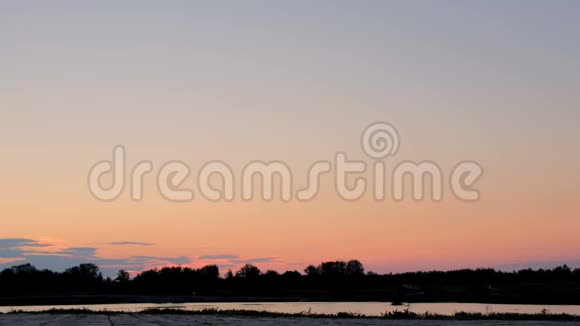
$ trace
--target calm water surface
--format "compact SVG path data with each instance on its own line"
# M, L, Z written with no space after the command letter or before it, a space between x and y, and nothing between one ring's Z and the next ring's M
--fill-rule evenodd
M39 311L55 308L60 309L81 309L135 312L150 308L168 308L190 310L198 310L211 308L225 310L230 309L264 311L287 313L309 312L320 314L333 314L341 312L358 313L370 316L377 316L389 311L408 309L413 312L420 313L427 312L448 315L463 311L484 313L488 312L507 313L538 313L545 309L554 314L562 313L580 315L580 305L525 305L503 304L459 303L414 303L403 306L394 306L384 302L253 302L231 303L205 303L151 304L144 303L130 304L71 305L45 306L12 306L0 307L0 312L8 312L12 310Z

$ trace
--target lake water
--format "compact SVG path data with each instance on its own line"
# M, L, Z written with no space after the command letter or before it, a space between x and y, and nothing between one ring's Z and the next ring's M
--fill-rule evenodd
M150 308L168 308L190 310L213 309L230 310L228 309L263 311L286 313L297 313L309 311L318 314L333 314L341 312L356 313L371 316L377 316L389 311L408 309L413 312L420 313L427 312L446 315L450 315L456 312L477 312L484 313L488 312L505 313L538 313L545 309L553 314L565 313L575 315L580 315L580 305L527 305L505 304L457 303L414 303L402 306L393 306L389 303L381 302L245 302L239 303L230 302L226 303L207 303L149 304L145 303L127 304L72 305L44 306L10 306L0 307L0 312L8 312L12 310L35 311L41 311L54 308L61 309L82 309L130 312L138 312Z

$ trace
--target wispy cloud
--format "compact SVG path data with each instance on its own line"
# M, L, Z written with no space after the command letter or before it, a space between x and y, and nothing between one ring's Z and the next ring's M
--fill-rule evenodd
M104 257L99 254L100 246L114 245L123 246L150 246L154 243L130 241L119 241L83 247L68 247L65 242L52 243L45 240L37 240L21 238L0 238L0 268L5 268L17 264L30 263L41 269L48 269L59 271L84 263L94 263L98 265L106 276L113 276L119 268L134 271L140 271L151 268L174 265L200 266L211 264L216 264L222 269L232 269L237 268L244 264L256 264L275 265L280 262L275 257L244 257L234 254L223 253L198 256L196 263L188 256L163 256L139 255L117 258Z
M74 257L94 257L96 254L98 248L90 247L72 247L70 248L66 248L59 251L58 253Z
M51 246L51 244L43 243L30 239L20 238L2 238L4 239L0 239L0 249L9 249L23 247L44 247Z
M172 257L160 256L132 256L121 258L113 258L103 257L98 255L99 247L73 247L53 246L49 243L41 242L31 239L10 238L0 239L0 268L4 268L16 264L30 263L41 269L49 269L59 271L83 263L94 263L100 266L104 274L111 277L120 268L138 271L159 266L189 264L193 262L189 257L183 256ZM119 245L123 244L148 245L148 243L119 242Z
M23 257L23 253L22 250L9 248L10 249L0 249L0 258L18 258Z
M197 259L204 260L223 260L238 259L239 257L240 256L229 254L217 254L213 255L207 255L201 256Z

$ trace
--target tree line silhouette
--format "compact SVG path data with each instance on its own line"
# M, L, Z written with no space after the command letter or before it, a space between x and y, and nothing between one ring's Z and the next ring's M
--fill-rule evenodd
M405 302L455 301L462 302L502 302L507 303L580 304L580 269L573 270L565 265L551 269L527 269L511 272L486 269L377 274L373 272L366 272L362 263L357 260L324 262L316 266L307 266L302 272L288 271L281 273L271 270L263 272L256 266L248 264L234 272L230 270L222 275L217 265L208 265L197 269L177 266L146 270L132 278L126 270L119 270L115 278L103 277L98 266L88 263L69 268L62 272L40 270L29 264L13 266L0 272L0 304L27 303L34 301L46 302L50 298L59 302L83 301L114 302L138 300L139 296L175 296L177 301L214 300L247 300L259 298L271 300L363 300Z

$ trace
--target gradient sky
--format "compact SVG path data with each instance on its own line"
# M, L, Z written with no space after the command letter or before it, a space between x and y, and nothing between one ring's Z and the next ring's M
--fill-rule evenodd
M206 1L93 1L7 1L0 3L0 268L27 261L42 267L60 269L89 260L112 270L123 267L133 271L170 264L198 266L210 263L233 269L248 261L264 269L297 269L326 260L357 258L377 272L495 266L542 266L566 263L580 267L580 172L580 127L580 1ZM165 161L183 160L195 171L186 184L194 188L196 170L209 160L226 160L237 172L251 160L282 160L292 167L300 186L312 161L333 158L335 151L345 151L352 159L367 159L359 146L361 130L372 121L387 121L396 126L402 138L398 156L386 160L389 167L402 160L434 160L446 171L462 160L475 160L486 171L477 184L482 199L474 203L461 202L446 192L443 202L375 202L369 195L359 202L342 202L332 189L329 175L319 197L309 203L266 201L215 203L201 199L186 203L167 202L156 191L152 175L147 178L143 202L131 202L127 190L118 201L102 203L91 196L85 180L92 164L109 158L116 143L126 147L129 165L151 159L156 172Z

